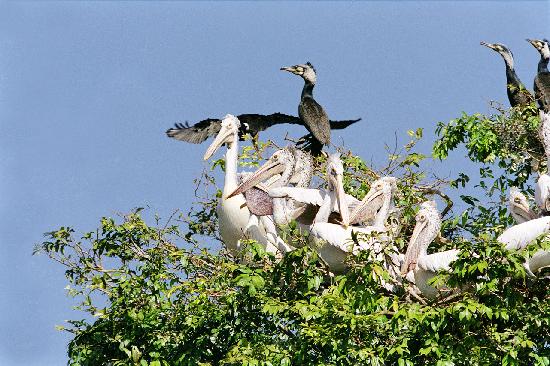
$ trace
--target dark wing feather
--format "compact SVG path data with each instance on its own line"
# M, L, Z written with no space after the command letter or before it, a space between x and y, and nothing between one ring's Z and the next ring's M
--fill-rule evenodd
M215 136L220 130L221 126L221 119L210 118L199 122L192 126L187 123L176 123L175 127L171 128L166 131L167 136L178 140L196 144L202 143L211 136ZM278 124L298 124L303 125L302 120L298 117L281 113L274 113L269 115L253 114L242 114L236 117L241 121L240 136L249 133L254 136L272 126ZM361 120L360 118L354 120L330 121L330 129L343 129ZM326 119L326 114L317 103L318 108L322 111Z
M207 119L197 123L190 127L187 122L184 124L175 124L175 127L171 128L166 131L167 136L178 140L196 144L204 142L208 137L216 135L221 130L221 120L217 119Z
M246 128L245 133L247 132L253 135L270 127L277 124L282 124L286 123L291 124L301 124L301 120L297 117L280 113L274 113L269 115L251 114L243 114L238 116L241 123Z
M311 97L303 97L299 106L299 115L306 127L321 144L325 145L330 145L330 126L327 114L321 106Z
M536 76L534 85L535 95L541 109L542 109L546 112L550 112L550 72L541 72Z
M361 120L361 118L353 120L331 121L333 120L331 120L329 121L331 130L335 130L344 129L353 124Z

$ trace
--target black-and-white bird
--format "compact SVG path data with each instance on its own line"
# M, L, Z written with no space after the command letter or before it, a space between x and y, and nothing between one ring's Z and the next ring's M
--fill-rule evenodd
M497 43L487 43L482 41L480 44L493 50L500 54L505 63L506 69L507 91L508 98L511 106L515 107L519 105L525 106L530 104L533 100L533 96L526 88L517 75L514 68L514 61L512 52L504 45Z
M550 112L550 73L548 69L548 65L550 57L549 41L545 39L543 40L537 40L527 39L527 41L537 49L541 56L538 65L537 74L534 80L534 85L535 97L538 102L540 108L545 112Z
M281 70L290 72L303 78L304 84L298 109L299 116L303 124L314 137L311 148L312 153L317 154L322 150L323 145L330 145L330 126L328 116L323 108L313 97L313 91L316 81L316 73L315 69L311 63L307 62L306 64L302 64L286 67L282 67Z
M167 136L174 139L191 143L198 144L203 142L210 137L218 134L221 128L222 119L209 118L192 125L180 123L176 123L175 127L171 128L166 131ZM242 141L245 134L250 134L256 141L258 133L274 125L281 124L304 124L299 117L278 113L268 115L254 114L243 114L236 116L241 122L239 130L239 136ZM330 125L330 129L343 129L361 120L361 118L357 119L336 121L329 121Z

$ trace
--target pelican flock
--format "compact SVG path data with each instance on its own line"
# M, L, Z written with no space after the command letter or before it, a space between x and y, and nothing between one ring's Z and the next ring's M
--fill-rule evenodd
M206 119L192 126L179 124L167 131L168 137L192 143L201 143L211 136L216 136L204 155L205 161L213 156L222 145L226 145L224 186L217 210L220 236L227 251L235 257L241 256L244 239L253 239L278 258L295 249L292 244L284 242L282 233L288 225L294 222L301 231L307 234L307 245L316 251L331 273L338 274L348 272L350 257L362 251L369 251L374 254L370 258L382 264L391 280L381 279L380 285L391 293L407 287L427 298L435 298L440 294L451 290L444 284L434 284L432 280L438 273L452 271L454 261L459 258L460 250L453 249L428 253L428 248L441 234L442 219L434 200L425 201L419 205L415 219L415 224L404 254L394 241L395 229L390 222L396 211L396 198L400 194L398 178L380 175L370 183L367 194L360 200L345 192L345 168L339 153L328 154L322 149L330 147L331 129L345 128L360 120L330 121L324 109L312 96L317 77L315 68L309 62L280 69L302 77L304 83L298 109L298 117L276 113L269 115L243 114L236 117L229 114L221 119ZM509 192L508 209L516 224L503 231L496 239L509 251L522 250L539 238L550 232L550 174L541 172L534 188L535 207L531 208L527 195L518 188L512 187ZM514 60L510 50L503 44L480 42L485 46L499 53L505 62L508 96L511 106L527 105L536 100L540 107L540 135L550 168L550 122L547 66L550 53L547 40L528 40L540 53L534 96L527 90L514 71ZM238 173L239 142L246 133L256 139L258 133L271 126L282 123L301 124L312 134L311 148L306 151L295 146L288 146L277 150L254 172ZM525 259L526 274L536 277L541 269L550 266L550 251L540 250ZM326 160L324 175L314 179L320 160Z

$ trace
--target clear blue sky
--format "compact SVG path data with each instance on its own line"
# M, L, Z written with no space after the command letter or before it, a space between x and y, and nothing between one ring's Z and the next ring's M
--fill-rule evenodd
M175 122L244 113L296 113L302 81L278 70L281 66L311 61L319 71L315 95L332 119L363 117L363 122L332 135L365 159L380 163L385 158L384 143L393 144L395 131L403 142L407 128L425 127L427 140L420 148L427 153L435 122L449 120L463 111L486 111L489 99L506 102L504 64L497 54L479 45L479 41L502 42L513 50L519 76L531 87L539 55L524 39L550 36L549 2L490 2L421 2L285 3L95 2L0 2L0 329L0 365L64 365L69 335L56 331L53 326L82 316L71 310L72 300L65 298L63 269L43 256L31 256L33 245L41 241L42 233L64 225L83 231L94 229L100 218L146 205L165 217L177 208L188 210L192 198L193 180L203 168L202 157L207 145L194 145L168 140L163 132ZM281 142L286 131L297 138L305 132L301 127L281 126L261 135ZM454 155L449 164L434 164L441 176L466 166L464 157Z

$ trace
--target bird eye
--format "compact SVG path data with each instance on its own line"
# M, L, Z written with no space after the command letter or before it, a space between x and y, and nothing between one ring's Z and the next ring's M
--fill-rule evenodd
M421 214L419 215L417 220L420 221L424 221L426 220L426 216L423 214Z
M516 197L514 200L515 203L520 203L520 201L521 201L519 197Z

